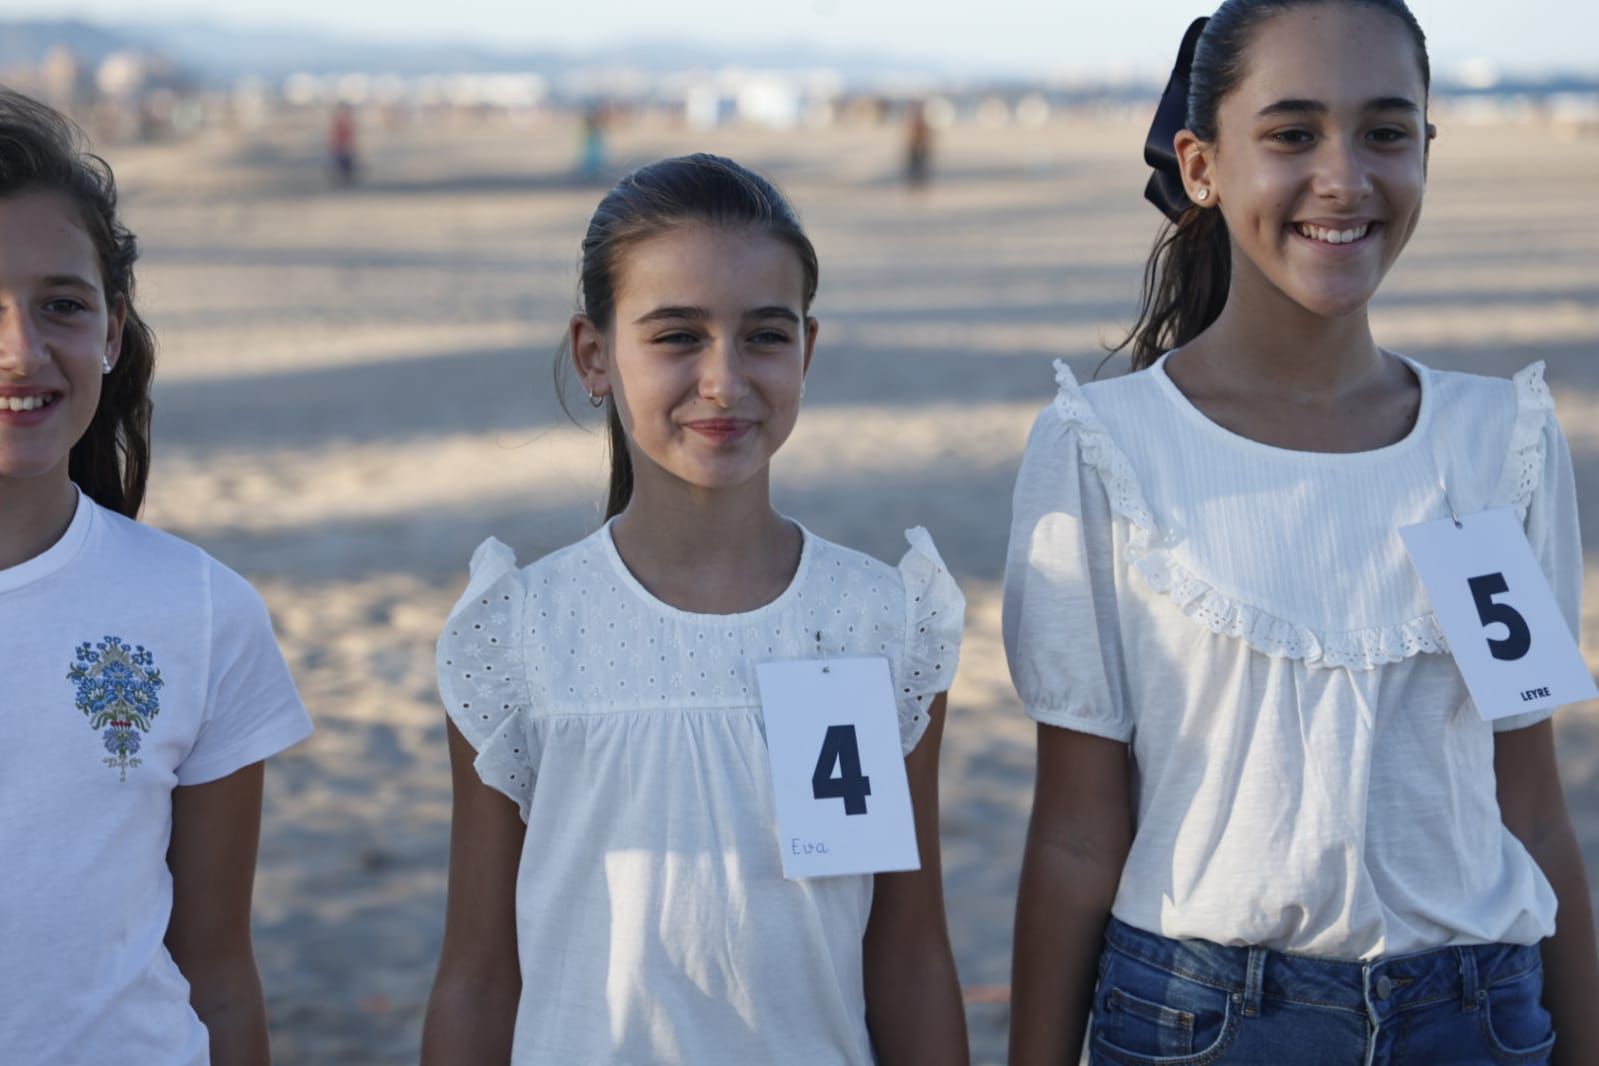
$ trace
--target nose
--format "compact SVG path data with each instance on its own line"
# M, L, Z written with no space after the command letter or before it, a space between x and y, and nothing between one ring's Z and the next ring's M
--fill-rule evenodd
M43 365L47 360L44 341L36 325L23 308L9 302L0 304L0 371L16 374L26 374Z
M1322 198L1343 205L1354 205L1364 200L1372 191L1371 175L1364 156L1358 145L1345 138L1329 137L1325 141L1317 162L1315 192Z
M701 396L722 408L731 408L748 392L748 385L743 358L736 343L727 338L717 338L703 347L700 359L699 391Z

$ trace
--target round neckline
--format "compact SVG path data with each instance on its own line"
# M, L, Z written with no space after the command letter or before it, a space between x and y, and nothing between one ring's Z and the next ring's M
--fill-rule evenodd
M668 603L651 593L636 577L621 556L615 544L613 530L616 517L607 520L598 532L607 559L627 587L639 598L659 613L684 621L702 624L751 623L779 610L796 595L809 569L814 552L814 535L801 523L784 514L783 519L798 529L802 539L800 557L794 573L788 584L776 597L764 604L746 611L730 613L709 613L688 611Z
M1178 348L1165 353L1149 367L1149 371L1182 414L1209 432L1258 455L1302 462L1329 463L1362 463L1391 457L1406 450L1425 437L1433 406L1433 388L1427 367L1400 353L1390 353L1408 366L1417 378L1421 397L1414 423L1402 438L1380 448L1350 452L1334 452L1291 449L1265 443L1230 430L1201 411L1171 379L1165 368L1166 362Z
M40 580L65 567L77 554L87 540L93 520L96 506L81 489L77 489L77 497L73 516L63 534L41 553L11 567L0 569L0 593L10 592Z

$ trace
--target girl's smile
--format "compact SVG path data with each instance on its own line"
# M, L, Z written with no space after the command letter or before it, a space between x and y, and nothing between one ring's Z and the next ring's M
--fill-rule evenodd
M0 386L0 424L24 426L36 425L50 415L63 394L57 390L34 389Z

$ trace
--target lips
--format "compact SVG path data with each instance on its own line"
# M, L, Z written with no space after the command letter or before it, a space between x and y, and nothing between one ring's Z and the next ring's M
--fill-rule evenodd
M755 423L749 420L735 419L708 419L684 423L686 428L716 443L730 443L739 439L752 429Z
M60 400L62 394L54 392L47 392L22 395L0 395L0 412L10 412L17 413L34 411L52 406Z
M23 391L12 388L0 392L0 426L23 428L40 425L51 419L64 398L64 393L50 390L31 390Z
M1297 235L1313 242L1331 246L1339 246L1360 243L1381 229L1381 223L1368 220L1318 221L1293 222L1290 227Z

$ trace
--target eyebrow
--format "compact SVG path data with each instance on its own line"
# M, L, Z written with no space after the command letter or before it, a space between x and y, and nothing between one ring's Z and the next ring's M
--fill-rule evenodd
M1285 99L1274 102L1257 113L1258 118L1289 114L1325 114L1331 109L1321 101L1306 99ZM1420 112L1418 105L1409 99L1401 97L1381 97L1372 99L1364 105L1363 110L1368 113L1394 111Z
M650 311L635 320L636 326L662 321L703 320L712 317L706 309L692 306L663 306ZM779 318L795 324L800 323L800 316L790 308L774 305L754 309L746 313L744 317L758 319Z
M92 293L98 291L98 286L81 276L68 274L48 275L41 280L46 287L68 287L75 288Z

